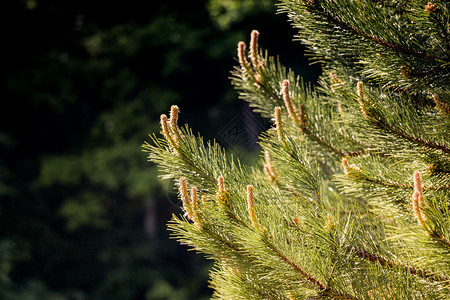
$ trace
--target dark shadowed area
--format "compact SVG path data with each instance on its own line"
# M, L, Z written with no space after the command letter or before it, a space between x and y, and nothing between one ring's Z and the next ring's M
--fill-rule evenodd
M177 104L181 109L180 123L187 123L207 139L215 138L249 162L258 161L256 135L267 125L239 100L228 79L231 69L237 65L235 57L236 43L241 40L247 41L251 29L258 29L261 33L260 45L271 53L280 55L282 61L308 80L315 80L319 67L310 68L303 55L303 47L297 42L292 42L294 33L284 16L276 14L274 3L268 0L224 1L103 1L9 0L4 3L3 41L0 124L0 299L208 299L212 293L208 288L208 261L169 238L165 225L173 213L180 214L176 194L170 182L158 180L156 167L147 162L141 146L151 132L159 134L159 115L168 112L171 104Z

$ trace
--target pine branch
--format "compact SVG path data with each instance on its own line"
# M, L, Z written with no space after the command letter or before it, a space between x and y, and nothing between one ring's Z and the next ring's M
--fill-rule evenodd
M360 36L375 43L375 44L383 46L396 52L402 54L416 56L416 57L436 61L448 61L444 58L440 57L423 52L418 51L406 48L394 43L383 40L381 38L368 34L357 28L348 23L346 23L335 16L334 16L321 5L320 6L318 2L321 0L316 0L314 4L314 9L316 10L328 20L335 24L344 29L355 33L355 34ZM305 2L308 4L309 2Z
M344 81L331 74L317 90L305 84L291 71L258 49L259 32L252 31L248 55L243 42L238 43L239 67L234 70L232 79L241 97L265 117L275 117L275 126L262 136L265 178L262 170L243 167L229 159L217 144L205 144L187 129L182 131L177 126L178 109L172 106L170 118L160 117L164 140L151 147L150 159L160 165L168 178L186 178L179 181L180 193L187 218L184 222L175 218L171 228L179 239L217 260L218 268L211 276L216 298L257 299L315 298L359 300L397 297L401 299L445 299L450 290L450 268L448 264L450 211L448 200L450 185L450 159L447 94L449 34L446 27L448 7L440 3L442 15L437 15L437 5L430 3L420 10L420 1L404 3L381 0L335 0L284 0L282 6L298 29L304 29L306 40L329 70L334 70ZM217 200L197 202L197 192ZM422 187L420 173L426 170L428 183ZM366 96L362 80L371 81ZM187 180L193 184L189 198ZM341 159L344 169L343 176L339 163ZM409 181L414 171L414 185Z
M434 230L432 231L427 231L428 235L434 240L438 242L440 244L444 246L448 249L450 249L450 242L445 240L444 238L435 231Z
M374 123L381 126L382 128L387 130L397 136L405 139L416 144L432 149L436 149L442 151L443 153L450 154L450 149L444 145L439 143L432 142L423 140L423 139L409 135L403 131L389 124L383 120L379 119L373 119Z
M354 165L349 165L347 158L342 158L342 165L344 169L344 173L347 178L351 178L357 180L361 180L369 183L374 184L385 187L394 188L413 190L414 186L409 184L405 184L392 181L388 182L372 178L368 176L358 167ZM437 191L446 190L450 189L450 183L449 185L427 186L423 186L423 190L433 191Z
M373 262L377 262L383 266L387 266L391 268L401 268L407 271L412 274L428 280L436 281L445 283L446 285L450 284L450 278L444 275L435 274L431 271L428 271L409 266L402 263L397 263L393 261L383 257L368 252L361 248L348 244L344 244L345 249L349 252L354 254L359 257Z
M436 14L431 14L432 18L436 23L438 26L445 41L445 45L448 51L450 52L450 41L447 29L446 29L445 25L442 21Z
M356 297L342 293L336 291L329 287L328 287L318 280L306 272L296 264L285 256L277 249L266 239L263 239L264 242L268 247L279 259L283 261L294 269L305 279L318 289L320 291L319 294L322 295L330 296L337 299L359 300Z

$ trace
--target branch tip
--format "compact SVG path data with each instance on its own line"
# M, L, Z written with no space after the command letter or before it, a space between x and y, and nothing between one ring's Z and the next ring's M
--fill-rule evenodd
M191 202L189 198L187 186L187 181L185 177L183 177L179 179L179 191L180 197L182 201L183 205L183 209L184 209L188 217L188 218L192 220L193 216L193 212Z
M241 40L238 44L238 56L239 62L241 66L241 67L245 69L248 65L248 62L245 56L246 44L242 41Z
M250 55L252 63L255 68L259 68L260 66L258 60L258 45L259 31L255 30L254 29L251 33L250 46Z
M295 123L299 124L302 128L301 122L302 123L295 110L290 95L290 84L289 80L285 79L282 83L282 92L284 103L288 112L289 115Z
M281 108L277 106L276 108L275 106L275 111L274 113L276 129L279 141L284 141L284 135L282 127L281 112Z
M248 210L251 222L254 227L259 230L260 228L260 226L254 210L254 200L253 185L248 185L247 188L247 198Z

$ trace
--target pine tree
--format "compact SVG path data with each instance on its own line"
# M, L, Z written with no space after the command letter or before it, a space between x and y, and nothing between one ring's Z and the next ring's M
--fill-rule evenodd
M174 179L186 215L174 217L168 226L177 239L216 261L209 277L214 299L450 299L450 63L450 3L446 1L427 2L419 0L282 0L278 9L288 15L302 42L308 45L311 58L322 65L323 73L317 86L312 87L258 47L259 32L252 31L248 51L244 42L238 44L238 65L232 73L232 81L240 96L258 113L273 120L274 126L260 137L262 150L260 166L244 166L214 142L206 143L186 126L181 128L177 125L179 109L173 105L169 117L161 115L162 138L152 136L152 142L144 145L150 160L158 164L164 178Z

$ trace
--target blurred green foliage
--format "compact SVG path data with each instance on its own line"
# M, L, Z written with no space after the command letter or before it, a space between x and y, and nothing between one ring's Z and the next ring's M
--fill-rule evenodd
M225 30L230 28L231 25L235 23L242 22L244 18L248 17L253 14L256 15L261 15L262 12L268 12L272 13L274 10L274 1L270 0L245 0L247 1L233 0L222 1L220 0L208 0L207 7L210 14L211 18L220 28Z
M150 133L159 133L159 115L168 111L171 104L178 104L182 110L181 122L188 123L207 138L214 137L230 119L244 109L229 85L229 72L235 64L233 59L237 41L245 39L255 24L264 24L267 44L280 53L291 38L288 25L276 15L271 1L154 1L147 3L141 1L117 2L104 1L8 0L7 7L6 54L1 57L3 67L0 96L4 105L0 112L0 299L208 299L207 278L208 265L202 258L187 252L168 236L165 226L172 213L180 213L175 193L157 178L155 168L148 163L140 146ZM298 54L300 46L292 56L301 68L307 65Z

